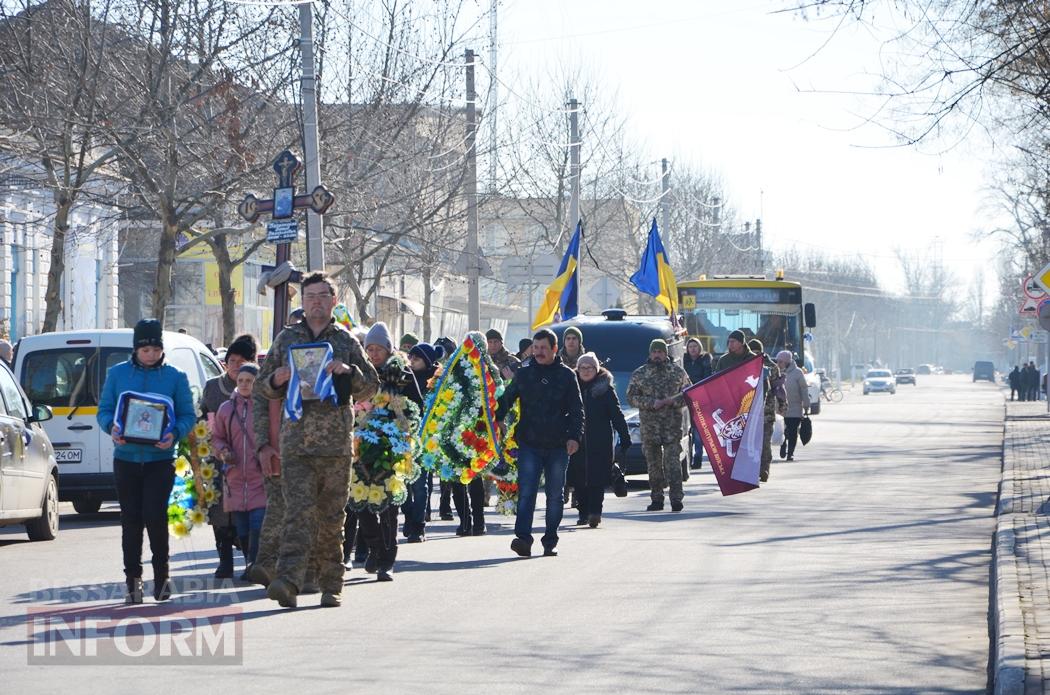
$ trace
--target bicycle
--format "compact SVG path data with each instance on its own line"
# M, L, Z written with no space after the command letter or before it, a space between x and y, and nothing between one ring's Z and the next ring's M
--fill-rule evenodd
M822 384L821 387L821 396L826 400L830 402L837 403L843 400L844 395L841 389L833 386L829 389Z

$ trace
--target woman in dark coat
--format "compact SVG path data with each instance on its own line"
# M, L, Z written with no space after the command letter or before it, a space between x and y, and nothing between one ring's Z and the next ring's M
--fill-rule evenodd
M631 438L614 388L612 375L600 366L595 353L586 353L578 358L576 369L585 412L585 428L583 440L579 449L570 459L570 481L578 493L579 509L579 524L587 523L593 529L600 524L605 490L611 483L611 471L614 460L614 448L613 431L618 433L621 448L626 449L631 445Z

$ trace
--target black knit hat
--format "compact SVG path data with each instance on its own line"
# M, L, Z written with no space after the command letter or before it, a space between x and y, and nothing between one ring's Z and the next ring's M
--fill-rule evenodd
M409 356L417 356L425 362L428 368L444 356L444 348L440 345L434 345L424 342L420 342L413 346L409 352Z
M141 320L134 326L133 345L134 349L150 346L163 348L163 331L161 323L155 319L150 318Z
M490 328L485 334L486 340L497 340L503 343L503 337L502 333L498 330L494 328Z
M442 336L437 339L434 344L442 347L446 356L451 356L457 349L457 345L450 337Z
M237 337L227 348L227 356L232 354L240 356L249 362L255 362L258 356L258 347L255 338L249 334L245 334Z
M746 337L742 330L737 329L732 331L728 336L728 340L736 340L742 343L746 343Z
M529 348L532 344L532 340L528 338L524 338L519 341L519 353L522 353Z

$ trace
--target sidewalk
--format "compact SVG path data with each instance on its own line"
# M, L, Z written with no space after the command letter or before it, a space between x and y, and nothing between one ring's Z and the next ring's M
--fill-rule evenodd
M1004 427L1003 464L999 495L992 575L992 639L995 695L1050 694L1050 420L1046 402L1008 402Z

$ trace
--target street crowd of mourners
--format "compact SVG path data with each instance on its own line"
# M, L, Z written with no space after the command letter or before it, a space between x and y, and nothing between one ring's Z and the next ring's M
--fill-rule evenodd
M267 596L285 607L296 607L298 595L320 593L322 607L341 606L344 571L357 564L380 581L391 581L398 552L399 512L405 517L400 531L407 543L425 542L434 484L433 471L426 471L400 490L396 479L387 479L387 489L402 495L402 504L374 505L369 470L355 441L355 429L367 415L391 412L381 431L410 439L419 423L408 416L421 411L442 370L442 362L456 352L457 344L444 336L431 345L407 334L395 345L387 326L380 322L365 331L352 331L334 319L337 289L325 273L314 273L302 279L302 309L295 311L259 366L257 341L249 334L238 337L226 348L225 373L207 382L197 414L186 374L164 360L163 330L156 320L144 319L135 326L132 358L108 370L97 419L114 440L114 469L120 505L124 567L129 604L143 601L142 545L144 531L151 544L155 600L167 600L174 591L169 576L168 505L176 478L176 444L206 420L223 495L209 513L218 559L215 578L232 579L237 548L246 566L239 579L267 587ZM487 354L506 383L493 414L498 427L515 416L518 494L512 551L523 558L534 554L533 520L541 479L547 499L540 548L544 556L556 556L564 507L571 502L578 512L577 525L600 526L605 493L618 471L614 447L630 448L632 441L610 373L585 346L582 331L572 326L564 331L562 347L553 331L543 328L511 354L497 329L485 333ZM697 338L689 338L682 366L671 360L665 340L651 341L648 361L633 373L626 391L628 404L639 410L641 444L647 464L651 494L647 511L663 511L666 489L672 512L684 509L681 452L685 387L761 354L765 363L765 433L760 480L768 480L772 458L771 439L776 413L785 416L785 435L780 457L793 459L800 421L810 408L804 377L787 351L770 358L760 342L736 330L728 336L727 352L714 363ZM124 392L147 393L170 399L173 415L170 431L156 444L126 441L117 420L118 402ZM457 536L485 535L486 486L480 474L466 481L440 481L439 519L458 519ZM331 398L295 402L294 418L288 413L289 389L296 389L294 365L288 364L291 347L318 345L330 351L325 370L332 386ZM703 454L698 438L693 435L694 468Z

